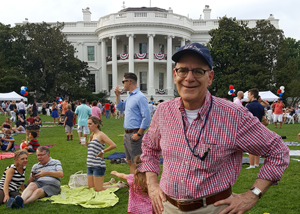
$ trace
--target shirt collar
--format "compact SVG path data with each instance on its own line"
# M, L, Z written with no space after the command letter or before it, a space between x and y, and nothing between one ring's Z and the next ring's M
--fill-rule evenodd
M203 120L206 116L206 115L208 112L210 105L212 97L209 91L207 89L206 93L206 96L203 104L201 108L199 109L197 119L199 119ZM182 116L186 117L186 113L183 103L182 98L180 98L179 100L178 98L177 105Z
M137 88L128 94L131 96L135 94L139 91L141 90L138 88Z

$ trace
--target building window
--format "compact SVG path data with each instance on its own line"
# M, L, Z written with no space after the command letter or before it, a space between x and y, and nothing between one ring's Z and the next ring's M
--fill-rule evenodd
M108 74L108 80L109 92L112 88L112 74Z
M178 52L178 51L180 47L181 46L175 46L175 53Z
M90 88L92 92L96 92L95 78L95 74L89 74L89 82Z
M127 44L125 45L124 46L124 54L128 54L128 44Z
M146 92L147 90L147 72L140 72L140 89L142 92Z
M164 89L164 73L159 73L159 89Z
M139 53L147 53L147 44L145 43L140 43L139 46Z
M93 46L87 46L88 56L88 61L95 61L95 47Z
M107 56L112 56L112 47L111 46L107 46Z
M163 44L159 44L159 54L164 54L164 45Z

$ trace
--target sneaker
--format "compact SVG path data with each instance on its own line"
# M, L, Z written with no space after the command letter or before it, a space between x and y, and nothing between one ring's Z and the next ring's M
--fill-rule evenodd
M7 204L6 203L7 208L11 208L12 204L15 199L11 197L11 198L8 199Z
M254 167L259 167L259 165L254 165Z
M18 208L16 209L24 207L23 202L23 201L22 197L18 195L18 196L15 197L15 199L12 204L11 208Z
M120 188L128 187L127 184L123 183L125 182L119 181L117 184L119 187Z
M110 178L112 179L108 182L111 184L116 183L115 179L114 178Z
M256 167L254 166L250 166L245 169L254 169Z

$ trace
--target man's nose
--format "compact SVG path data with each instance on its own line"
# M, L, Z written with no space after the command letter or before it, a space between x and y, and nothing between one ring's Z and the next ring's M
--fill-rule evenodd
M187 75L185 79L191 81L195 80L195 78L192 71L190 70Z

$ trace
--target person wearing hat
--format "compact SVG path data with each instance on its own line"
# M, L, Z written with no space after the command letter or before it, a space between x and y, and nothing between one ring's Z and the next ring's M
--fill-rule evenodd
M277 184L289 162L289 149L278 135L272 132L259 122L258 118L253 116L246 108L211 95L207 89L212 83L214 75L212 58L208 49L199 43L191 43L182 47L173 55L172 60L176 63L173 71L174 81L177 87L180 97L166 101L160 104L143 139L142 148L143 152L141 156L142 164L138 165L138 171L146 173L148 192L152 202L155 213L218 213L222 214L229 213L243 213L250 210L271 185ZM231 188L237 180L242 167L243 151L265 158L265 162L258 175L257 179L247 192L240 194L232 194ZM158 182L158 176L160 172L160 158L161 154L164 160L160 184Z

